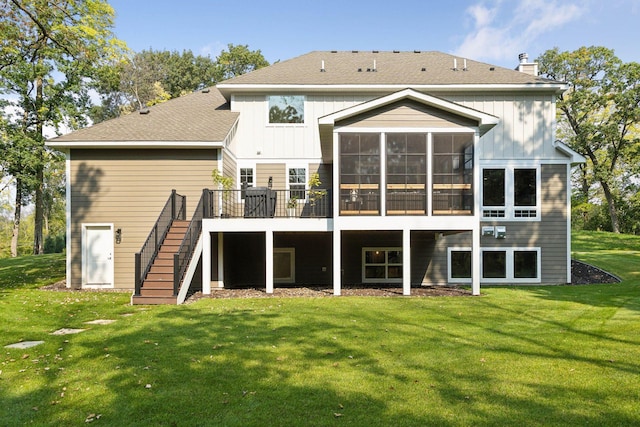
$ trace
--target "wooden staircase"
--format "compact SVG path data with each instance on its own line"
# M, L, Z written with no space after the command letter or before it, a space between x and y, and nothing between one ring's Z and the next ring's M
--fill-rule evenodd
M174 220L165 238L153 263L142 284L139 297L135 295L132 298L132 304L177 304L177 295L174 295L174 255L178 250L189 225L189 221L183 220Z

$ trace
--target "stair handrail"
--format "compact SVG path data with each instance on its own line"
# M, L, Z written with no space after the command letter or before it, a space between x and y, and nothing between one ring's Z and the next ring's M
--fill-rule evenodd
M202 219L212 217L211 192L209 189L204 189L200 199L196 207L184 237L177 251L174 255L174 296L178 295L180 283L183 279L194 252L196 246L202 230Z
M135 296L140 296L141 285L158 253L160 247L173 221L177 219L184 220L186 215L186 196L179 195L174 188L169 197L150 232L140 251L135 254Z

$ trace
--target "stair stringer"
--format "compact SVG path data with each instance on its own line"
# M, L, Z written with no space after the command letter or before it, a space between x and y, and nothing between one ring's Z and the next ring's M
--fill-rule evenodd
M177 297L177 305L182 304L185 300L192 280L194 275L197 268L198 262L202 254L203 244L202 233L200 233L197 243L194 249L188 266L183 279L180 285Z

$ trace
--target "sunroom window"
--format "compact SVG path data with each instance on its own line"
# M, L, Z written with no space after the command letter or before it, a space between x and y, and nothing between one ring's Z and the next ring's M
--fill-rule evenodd
M402 214L426 214L427 152L427 134L409 133L391 133L386 135L386 209L387 215Z
M473 134L467 133L433 133L433 170L432 174L433 180L432 189L433 207L432 211L434 215L471 215L473 211Z
M380 211L379 205L380 187L380 133L341 133L339 145L340 177L340 215L378 215Z

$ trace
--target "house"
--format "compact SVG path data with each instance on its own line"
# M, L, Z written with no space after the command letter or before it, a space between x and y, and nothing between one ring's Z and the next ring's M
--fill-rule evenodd
M340 296L342 286L396 284L408 296L414 286L468 284L476 296L484 284L554 284L570 282L570 169L585 159L555 138L556 96L566 90L566 84L537 77L537 67L522 54L516 71L438 52L316 51L223 82L213 87L47 141L49 146L67 153L67 286L74 288L126 288L134 290L133 303L180 302L191 284L207 294L219 288L258 286L270 293L279 285L324 285Z

